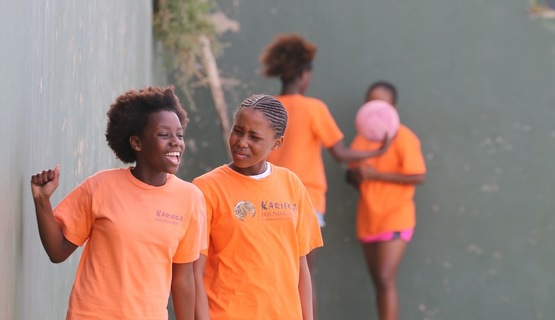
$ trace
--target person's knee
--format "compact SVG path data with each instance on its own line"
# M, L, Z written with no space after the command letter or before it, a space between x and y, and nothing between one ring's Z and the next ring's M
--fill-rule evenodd
M374 281L376 285L377 288L380 289L387 290L396 288L396 274L390 270L380 270L373 275Z

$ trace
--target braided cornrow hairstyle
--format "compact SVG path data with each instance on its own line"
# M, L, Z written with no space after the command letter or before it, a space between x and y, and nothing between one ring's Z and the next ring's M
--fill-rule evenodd
M311 70L312 66L311 64L316 54L317 46L296 34L283 34L278 36L263 50L260 60L263 65L263 75L270 77L279 77L284 82L291 82L297 77L301 75L303 71Z
M272 96L268 95L258 94L250 97L243 101L237 109L236 114L244 108L253 108L253 109L261 112L270 122L270 126L276 133L276 138L283 136L286 128L288 119L287 112L281 102Z

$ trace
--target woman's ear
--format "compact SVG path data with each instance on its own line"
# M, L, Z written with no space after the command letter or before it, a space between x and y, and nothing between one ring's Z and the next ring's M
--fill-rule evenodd
M282 144L284 140L284 137L282 136L276 139L272 148L272 150L275 150L279 148Z
M299 81L299 85L300 93L303 94L307 91L309 86L310 86L312 78L312 71L310 70L303 70L298 80Z
M134 151L139 152L141 151L140 141L138 136L133 135L129 137L129 142L131 147Z

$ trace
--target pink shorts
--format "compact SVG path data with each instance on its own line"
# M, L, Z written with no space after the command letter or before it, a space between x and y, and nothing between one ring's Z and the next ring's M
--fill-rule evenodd
M366 243L385 242L400 239L406 242L410 242L414 232L414 229L407 229L400 231L390 231L379 234L366 237L359 239L361 243Z

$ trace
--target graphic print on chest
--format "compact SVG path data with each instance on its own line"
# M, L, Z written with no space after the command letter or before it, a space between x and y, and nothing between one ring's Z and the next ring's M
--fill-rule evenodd
M247 201L241 201L237 203L233 209L234 216L239 220L243 222L246 217L253 217L256 215L256 211L255 207L251 202Z
M171 213L165 212L159 209L157 209L155 215L155 220L156 222L169 224L176 225L180 224L184 220L184 216L180 215L173 214Z
M240 201L234 206L233 211L234 217L240 221L245 221L248 219L254 218L258 213L258 218L263 221L282 220L296 220L297 210L297 203L270 201L262 200L258 211L253 203L249 201Z

